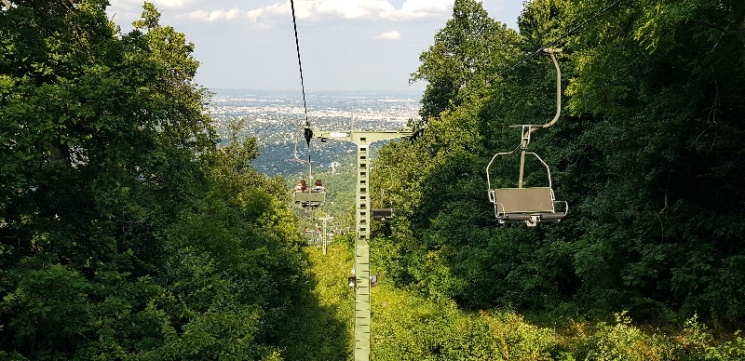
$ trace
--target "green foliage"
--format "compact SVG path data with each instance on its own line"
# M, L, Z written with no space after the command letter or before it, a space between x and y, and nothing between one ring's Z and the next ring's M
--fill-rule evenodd
M382 282L373 289L373 353L376 359L457 360L737 360L745 357L745 343L739 333L708 331L707 323L728 331L745 321L742 292L745 156L743 152L745 97L745 7L739 1L625 1L580 28L574 28L608 5L606 1L536 0L525 3L519 34L490 19L478 1L455 1L453 17L437 35L412 78L429 82L422 101L427 130L415 143L393 142L380 149L371 177L371 189L386 189L384 201L395 206L396 219L376 227L370 250ZM198 65L183 34L160 24L160 13L148 3L133 31L121 35L105 16L106 1L87 0L74 3L6 1L0 11L0 261L0 358L22 360L195 359L350 359L353 295L343 282L351 267L350 236L336 238L329 258L310 248L304 255L284 180L265 178L249 165L259 152L255 139L238 142L236 122L227 145L217 148L215 133L205 109L209 93L192 81ZM522 225L497 226L486 193L485 165L495 152L513 149L520 140L510 124L540 123L554 115L554 71L546 59L538 56L504 73L523 54L559 40L566 49L560 60L566 80L566 110L557 126L534 133L530 147L550 163L557 197L569 201L572 213L561 223L527 229ZM571 319L627 310L613 324L584 325L567 332L530 324L511 310L547 311ZM514 183L517 166L506 160L495 165L489 179L502 187ZM635 326L630 319L674 324L687 319L682 333ZM351 178L328 176L327 187L338 181L339 197L353 190ZM527 184L539 184L545 177L528 164ZM334 215L346 212L340 201Z
M183 359L280 360L282 351L276 347L290 310L302 289L293 286L305 282L295 216L286 208L287 196L282 180L265 178L248 165L259 153L254 139L217 148L215 133L205 108L208 93L192 81L198 65L183 34L159 23L159 13L152 4L145 4L143 17L129 34L119 34L105 16L106 1L93 0L77 2L17 2L0 12L0 92L0 160L0 268L0 354L3 358L40 360Z
M383 287L377 289L380 294L376 299L379 304L373 322L379 325L373 339L373 351L376 359L389 360L506 360L514 359L525 360L549 360L552 346L552 333L548 330L528 325L518 316L509 312L482 312L478 314L471 314L458 311L452 303L433 303L420 298Z
M494 79L489 78L495 70L515 58L517 54L516 35L514 31L488 17L481 3L473 0L456 0L453 9L453 15L444 28L437 32L434 44L426 51L421 53L420 58L421 66L411 76L410 82L424 80L428 82L422 101L421 117L426 121L433 117L438 118L441 112L452 105L458 105L461 100L457 97L462 90L469 92L479 90Z
M709 331L707 327L699 322L695 314L693 318L686 320L682 334L676 340L680 346L675 351L681 358L686 357L692 360L738 360L745 356L745 342L740 334L740 331L735 332L734 337L715 346L715 338Z
M624 313L616 314L616 324L612 326L601 323L593 336L588 341L592 344L592 348L588 353L584 359L589 360L608 361L615 360L661 360L671 358L670 350L658 336L654 335L646 335L639 329L630 325L630 321Z
M379 153L378 168L402 180L387 193L396 201L398 218L379 230L394 244L382 246L380 260L396 283L436 298L452 298L461 306L480 310L496 306L530 311L566 307L603 315L625 309L638 320L663 322L685 319L695 314L733 326L745 319L741 295L743 250L743 158L742 154L745 78L744 9L740 2L718 1L617 2L611 9L606 1L536 0L527 2L519 20L520 36L503 33L501 46L481 46L473 34L490 34L490 20L478 3L456 2L453 17L437 34L430 50L422 54L420 68L413 78L430 82L422 100L426 132L412 144L387 145ZM559 59L564 77L564 112L555 127L533 133L530 146L551 166L555 195L570 204L570 214L563 222L528 230L519 225L497 227L486 194L485 165L494 153L514 149L519 143L519 133L506 126L513 124L541 124L551 119L555 110L555 74L547 58L538 55L516 66L518 53L527 54L549 44L565 48ZM491 183L499 187L515 186L517 163L506 159L492 166ZM527 164L526 185L545 181L535 164ZM384 184L373 170L372 187Z
M725 29L743 18L738 4L720 8L708 2L663 3L656 6L644 2L620 6L614 11L623 27L614 27L600 20L577 37L576 74L568 88L569 108L576 114L596 118L585 124L576 158L590 150L595 154L585 162L584 173L600 173L599 182L583 193L580 208L588 217L578 247L578 273L596 286L585 285L602 299L623 299L643 310L658 302L677 307L687 315L698 312L733 320L742 318L729 301L733 296L729 287L700 289L700 284L729 283L730 269L742 256L731 247L741 243L739 238L730 236L734 230L741 228L735 199L742 199L742 194L728 191L739 187L740 174L731 158L742 151L736 145L743 134L741 121L742 98L736 95L744 85L739 74L745 71L740 42Z
M662 361L735 360L741 356L745 346L739 333L715 335L694 317L686 321L682 328L672 324L664 331L634 324L626 312L618 313L614 322L591 322L570 320L550 323L552 327L537 326L512 311L494 309L487 311L471 311L460 309L454 301L444 298L434 299L418 294L415 290L396 287L386 269L372 269L379 277L379 284L372 288L372 357L377 360L636 360ZM307 248L312 273L318 282L307 286L312 287L314 296L299 302L304 306L294 310L293 317L296 321L289 325L287 342L283 355L288 359L318 359L339 358L352 361L353 317L353 292L344 284L353 262L353 250L344 242L331 244L327 256L317 248ZM373 253L372 265L380 265L381 248L396 246L377 238L371 246Z
M308 247L303 250L308 258L307 281L299 286L303 288L296 306L287 310L288 322L282 332L282 337L279 345L283 349L282 356L287 360L353 360L354 290L348 287L347 281L351 268L354 267L353 252L345 241L341 240L342 236L335 236L325 256L319 247Z

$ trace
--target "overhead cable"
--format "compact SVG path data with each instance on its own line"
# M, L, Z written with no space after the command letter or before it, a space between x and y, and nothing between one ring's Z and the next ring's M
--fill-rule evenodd
M297 23L296 19L295 10L294 0L290 0L292 16L294 33L298 63L299 67L301 87L303 102L303 106L304 112L306 133L305 135L307 144L311 140L308 132L310 125L308 114L306 96L304 85L304 80L301 57L299 43L297 28Z

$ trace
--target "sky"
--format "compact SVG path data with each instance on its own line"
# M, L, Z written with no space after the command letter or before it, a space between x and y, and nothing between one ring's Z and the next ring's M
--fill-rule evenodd
M380 91L421 93L426 85L423 81L409 85L410 75L419 67L419 55L433 44L435 32L444 27L452 12L453 0L294 0L305 90L309 93L316 91ZM230 0L208 1L184 0L150 0L162 12L160 24L172 26L175 30L186 34L187 41L195 45L194 57L201 62L196 78L196 83L212 89L301 90L301 82L289 0ZM143 0L111 0L107 14L125 32L131 30L131 23L141 16ZM515 29L524 0L482 0L482 4L491 17Z

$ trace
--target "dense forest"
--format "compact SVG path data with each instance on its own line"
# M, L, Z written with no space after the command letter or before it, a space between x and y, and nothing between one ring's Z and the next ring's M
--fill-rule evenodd
M395 207L396 219L376 225L371 246L373 269L382 282L373 289L372 359L390 360L744 360L745 342L739 333L745 319L745 150L745 3L739 0L533 0L525 2L517 32L492 19L477 0L455 0L452 17L435 36L410 79L426 83L417 138L383 145L373 168L371 188L386 190L375 202ZM3 0L0 4L0 334L0 360L327 360L352 358L353 291L344 282L353 264L353 235L337 236L328 256L302 242L300 216L291 208L286 179L268 178L250 166L259 151L255 138L239 139L241 122L234 123L227 141L220 146L208 111L209 91L193 81L198 65L183 34L160 22L160 12L148 2L131 32L124 33L106 17L107 0L47 1ZM499 225L487 196L486 167L493 154L517 147L520 133L508 125L546 123L555 113L556 74L550 59L539 50L547 46L561 48L564 111L556 126L535 133L530 147L550 164L557 199L567 201L571 210L563 221L531 228L521 224ZM517 165L500 162L490 174L494 183L507 187L517 176ZM329 180L346 188L352 181L342 174ZM530 174L525 183L538 185L544 178ZM339 202L332 212L343 212L349 203Z
M491 19L477 0L456 1L452 17L435 36L433 45L420 56L421 65L412 75L412 81L427 81L420 114L427 128L415 142L390 144L379 152L378 163L399 180L388 193L399 207L396 218L387 229L388 246L380 255L396 283L430 296L456 300L459 306L474 310L504 307L521 311L555 311L561 314L603 314L626 311L632 319L653 322L704 318L738 329L745 320L745 116L745 2L728 0L658 1L535 0L527 2L519 20L519 33ZM563 73L564 112L554 127L535 132L530 147L551 165L556 198L570 204L569 214L562 222L529 229L523 225L498 226L487 196L486 167L494 153L512 150L520 144L520 131L508 125L548 123L555 114L556 73L549 57L539 51L547 46L564 48L558 59ZM492 181L503 187L518 179L518 164L503 161L491 169ZM546 175L527 172L526 184L542 184Z
M218 149L212 122L204 109L209 93L192 81L199 62L192 58L193 45L186 42L183 34L159 23L159 12L149 3L132 31L121 35L104 13L108 1L11 1L0 8L0 239L0 359L59 360L157 360L278 359L277 335L301 288L288 286L305 282L295 217L285 204L289 201L283 179L268 179L247 165L259 151L255 140L233 141Z

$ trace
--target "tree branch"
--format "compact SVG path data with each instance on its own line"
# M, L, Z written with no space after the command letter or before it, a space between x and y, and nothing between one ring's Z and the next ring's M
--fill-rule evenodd
M724 28L717 25L693 19L689 21L694 24L700 25L711 29L719 31L724 34L733 36L745 49L745 35L741 35L735 32L730 31L728 28Z

